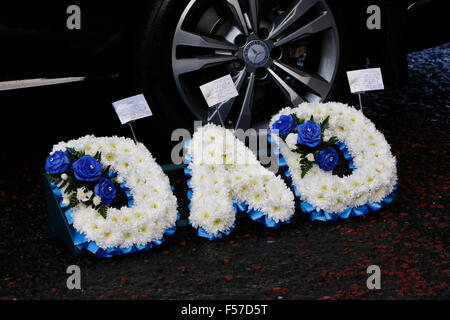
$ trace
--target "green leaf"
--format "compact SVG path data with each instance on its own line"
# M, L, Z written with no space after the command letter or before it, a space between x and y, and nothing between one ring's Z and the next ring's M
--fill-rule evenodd
M95 159L100 162L101 160L101 154L98 150L94 156L94 160Z
M66 181L66 193L69 193L76 192L77 188L77 187L73 179L69 176L67 180Z
M68 199L69 199L69 204L68 209L74 208L74 207L78 205L79 202L76 196L76 194L71 194Z
M71 161L72 162L76 162L74 161L78 160L76 153L78 153L72 148L67 148L68 154Z
M72 148L67 148L69 156L72 162L74 162L78 160L86 154L84 153L86 152L82 151L79 152Z
M291 114L292 117L294 121L297 125L302 124L300 123L301 121L297 116L296 114Z
M334 136L327 141L328 142L322 141L316 148L316 150L319 151L325 149L329 147L334 147L336 142L338 141L338 138Z
M105 205L100 205L98 211L101 216L105 219L107 218L107 213L108 207Z
M331 116L327 116L323 122L321 124L321 130L323 134L324 130L328 129L329 127L329 117Z
M330 138L328 142L330 145L334 145L338 140L338 138L334 136Z
M298 120L298 117L295 115L297 114L292 113L294 114L290 114L290 115L294 121L296 124Z
M309 162L306 158L302 158L299 163L301 164L305 164L305 165L309 163Z
M313 162L308 162L308 164L302 165L301 168L301 178L305 178L304 177L309 171L313 166Z
M108 174L110 170L110 165L107 166L107 167L103 169L102 174L104 176L108 177Z
M93 199L95 195L93 194L89 200L85 202L86 206L90 207L95 208L95 206L93 202Z
M336 145L334 144L338 141L337 137L331 137L327 143L326 142L327 146L328 147L332 147L330 146Z

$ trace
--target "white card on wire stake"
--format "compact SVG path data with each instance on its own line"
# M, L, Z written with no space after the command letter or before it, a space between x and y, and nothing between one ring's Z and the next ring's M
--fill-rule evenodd
M225 76L200 86L200 89L209 107L213 107L219 104L227 101L239 95L237 91L233 80L230 75Z
M138 95L134 96L117 101L112 103L113 106L121 122L121 124L125 124L139 119L147 117L152 116L152 113L148 104L143 94Z
M350 71L347 72L347 75L350 87L351 93L355 93L368 91L379 90L383 90L384 88L383 80L380 68L373 68L369 69L366 69Z

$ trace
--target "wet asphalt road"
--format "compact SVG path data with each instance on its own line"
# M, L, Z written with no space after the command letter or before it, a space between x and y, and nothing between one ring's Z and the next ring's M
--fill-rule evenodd
M212 242L196 236L194 228L181 228L162 245L148 252L102 260L89 255L73 258L61 242L47 237L47 208L42 181L45 156L56 142L90 133L98 135L129 135L128 128L120 126L109 103L121 97L117 83L99 84L78 84L0 93L4 119L0 163L0 299L348 299L450 299L448 286L450 272L448 192L450 188L448 127L450 75L450 44L410 54L408 58L410 71L408 84L401 90L387 90L364 95L364 112L386 136L398 161L399 191L397 200L381 212L361 218L331 223L311 222L299 211L293 224L274 230L267 229L247 218L241 219L228 238ZM66 267L73 264L80 266L82 275L82 289L70 291L66 286ZM182 214L187 215L186 185L182 174L171 177ZM368 265L379 265L382 273L381 290L370 291L366 287ZM154 124L151 119L142 121L136 128L138 137L149 137ZM159 144L144 141L160 163L165 163ZM103 114L101 119L89 117L93 106ZM76 128L65 130L65 122L81 124Z

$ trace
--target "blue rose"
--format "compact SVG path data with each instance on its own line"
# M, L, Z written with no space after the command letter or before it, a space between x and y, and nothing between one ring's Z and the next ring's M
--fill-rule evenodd
M329 147L317 153L315 157L316 161L316 162L319 166L319 167L325 171L330 171L334 169L337 164L339 160L339 158L338 154L334 148Z
M303 124L298 126L298 143L310 147L315 147L320 144L321 140L321 128L320 124L317 124L310 120L307 121L307 122Z
M282 115L272 126L273 129L278 130L279 134L282 135L286 136L290 133L294 131L295 127L295 123L291 115Z
M113 199L116 197L116 189L114 185L111 181L110 179L105 178L101 178L97 183L94 188L94 194L95 194L101 198L102 203L107 204L111 204Z
M97 160L90 156L86 155L73 163L74 174L77 179L81 181L94 181L98 179L101 174L103 169L101 165Z
M47 156L45 167L47 173L52 174L56 174L65 172L70 166L71 165L71 161L69 155L64 151L56 151L48 157Z

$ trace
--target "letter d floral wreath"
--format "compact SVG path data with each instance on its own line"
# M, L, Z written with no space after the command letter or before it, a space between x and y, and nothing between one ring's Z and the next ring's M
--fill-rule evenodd
M64 210L68 223L74 227L76 231L73 241L79 249L84 248L99 257L106 257L145 250L162 243L164 236L171 235L175 230L175 225L178 218L176 199L172 192L168 177L163 172L145 146L140 143L136 144L130 139L114 137L104 138L86 136L79 139L55 145L52 152L46 161L47 176L55 193L60 200L60 205Z
M365 215L379 209L393 200L397 185L396 160L390 152L390 148L383 135L376 129L374 124L359 111L344 104L331 102L326 104L318 103L304 103L296 108L285 108L272 118L271 127L279 133L271 135L271 140L279 146L280 156L279 160L280 166L284 167L286 175L291 178L295 193L302 200L301 209L310 216L311 220L333 220ZM353 173L342 177L332 173L339 160L337 149L341 150Z

